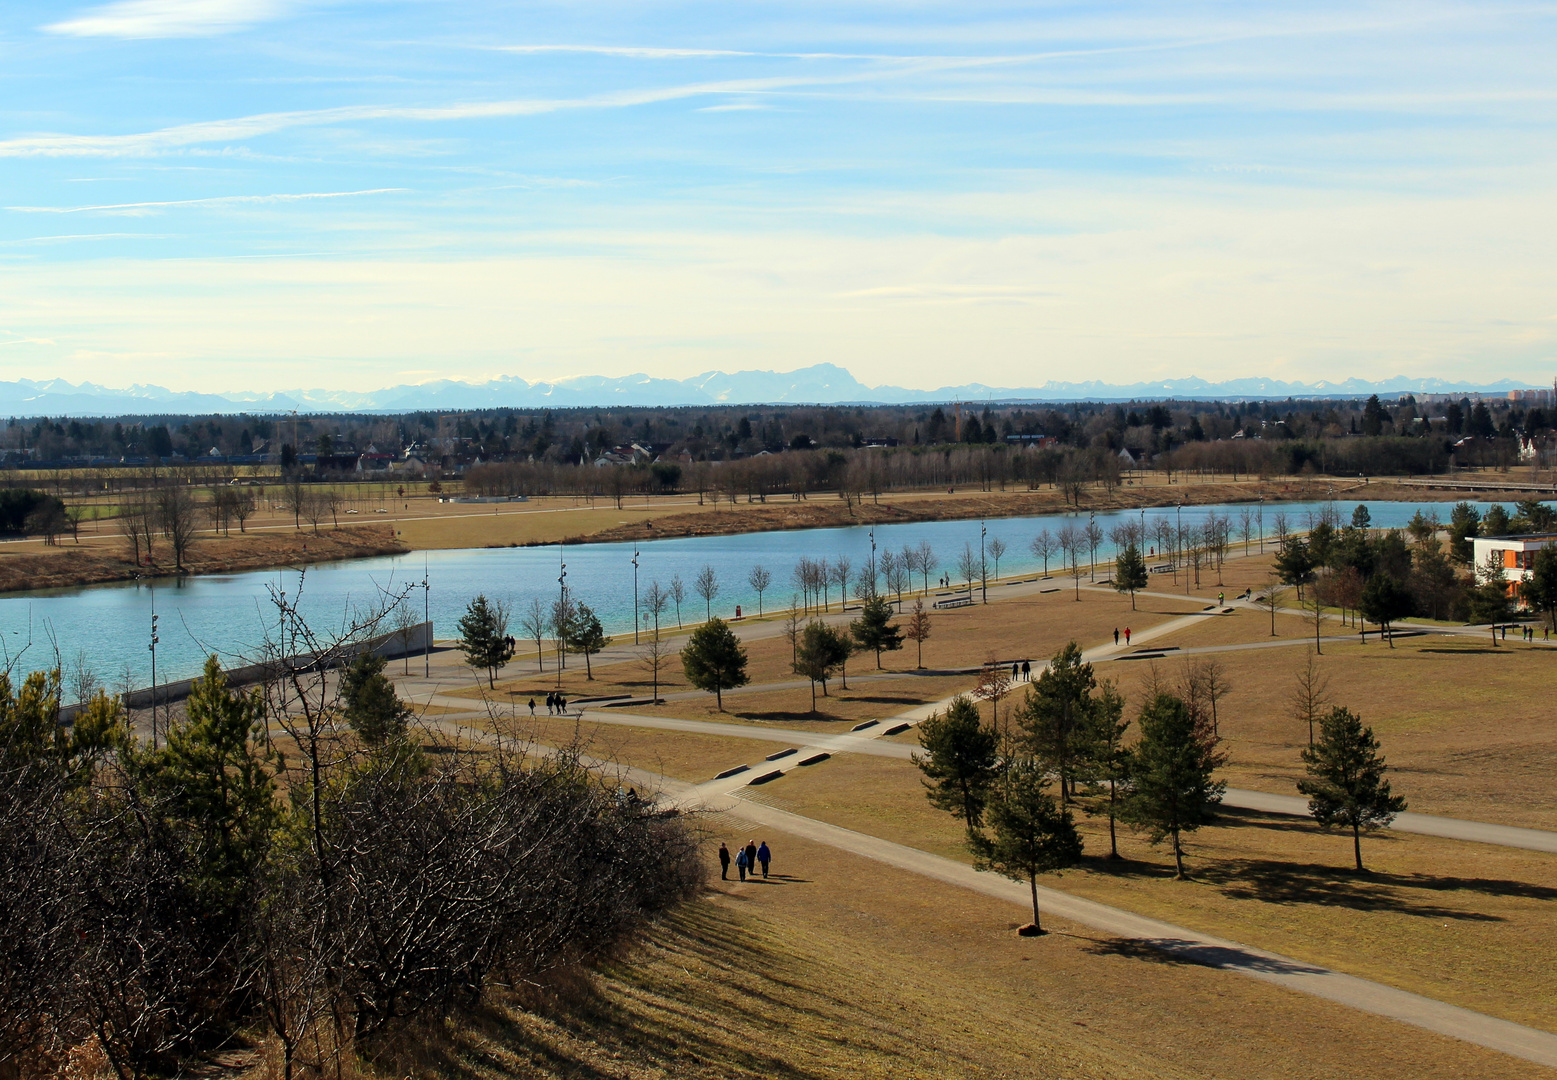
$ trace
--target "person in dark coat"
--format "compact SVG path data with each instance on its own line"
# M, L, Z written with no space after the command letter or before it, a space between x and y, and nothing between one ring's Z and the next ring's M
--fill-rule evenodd
M1022 677L1024 682L1031 682L1031 666L1030 661L1023 661L1022 666Z
M732 860L726 844L721 842L718 852L718 857L721 868L721 880L727 880L729 867Z
M746 860L748 869L752 874L756 874L758 851L755 840L750 840L745 849Z
M757 860L761 868L763 878L766 879L769 875L769 866L771 858L771 852L764 840L757 851Z
M566 699L560 692L557 699L559 714L566 715Z
M548 692L546 696L546 704L549 714L555 714L555 692Z
M533 697L528 702L529 713L533 719L535 713L536 703Z
M744 848L738 850L735 860L740 882L745 882L749 864L746 849Z

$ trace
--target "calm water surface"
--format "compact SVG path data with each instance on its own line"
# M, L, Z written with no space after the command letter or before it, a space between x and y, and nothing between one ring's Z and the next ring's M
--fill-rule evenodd
M150 680L149 632L151 612L159 614L158 681L191 676L211 651L233 659L254 657L277 619L271 591L285 590L318 629L343 626L353 615L415 585L407 601L420 616L425 604L439 638L453 637L466 604L479 592L507 603L515 614L535 596L549 602L557 596L560 549L570 591L597 611L610 634L633 633L633 545L616 543L540 548L463 549L323 564L298 572L267 571L170 581L94 586L13 594L0 601L0 637L9 656L32 643L19 668L41 667L51 662L53 638L67 659L84 650L94 671L112 684L121 685L127 670L135 686ZM751 566L764 565L774 578L763 599L765 609L785 606L796 591L790 575L798 559L848 557L857 569L871 557L871 528L851 527L648 541L639 545L638 589L657 579L666 588L678 574L687 586L680 617L689 624L704 618L704 603L692 590L693 578L703 566L713 566L721 586L712 606L713 614L755 613L759 600L747 581ZM954 571L965 543L978 553L981 522L968 520L878 525L873 530L878 552L930 542L940 563L931 578ZM987 520L985 542L999 537L1009 548L998 565L1001 576L1042 571L1028 546L1042 528L1055 532L1068 521L1084 524L1091 514L1081 513ZM1241 504L1096 513L1104 534L1123 519L1144 520L1148 528L1164 517L1199 526L1211 512L1232 517L1236 550ZM1368 502L1374 528L1402 527L1418 509L1448 518L1445 503ZM1293 528L1302 528L1326 503L1265 504L1263 526L1269 535L1276 512L1286 512ZM1334 508L1348 522L1356 502L1336 502ZM1106 539L1097 557L1111 559L1115 549ZM671 626L677 622L674 607L666 615ZM1058 555L1049 568L1059 573Z

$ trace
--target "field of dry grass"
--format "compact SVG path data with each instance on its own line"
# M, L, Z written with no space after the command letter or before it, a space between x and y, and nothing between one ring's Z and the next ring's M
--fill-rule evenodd
M1543 945L1557 929L1557 860L1535 853L1400 834L1367 839L1363 851L1371 873L1359 876L1349 870L1349 837L1324 832L1305 819L1228 810L1219 823L1191 837L1186 845L1193 881L1173 881L1171 853L1121 830L1121 862L1107 860L1106 818L1080 818L1089 857L1081 868L1051 877L1046 883L1067 892L1549 1030L1557 1028L1552 1007L1557 1000L1557 958ZM959 822L927 804L918 772L910 763L879 758L837 757L822 766L775 780L745 797L950 858L968 862Z
M1001 1080L1238 1078L1242 1080L1446 1080L1473 1075L1494 1080L1530 1080L1545 1073L1536 1066L1221 971L1169 961L1082 928L1057 924L1042 940L1014 937L1021 909L823 847L778 837L779 862L787 876L767 884L711 883L710 893L659 928L639 952L609 965L596 980L570 980L417 1039L415 1050L376 1077L435 1076L466 1080L563 1076L596 1080L852 1080L870 1078ZM752 827L728 817L708 825L744 839Z

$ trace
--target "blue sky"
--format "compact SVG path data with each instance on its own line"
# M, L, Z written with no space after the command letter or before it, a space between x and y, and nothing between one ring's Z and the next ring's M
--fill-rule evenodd
M134 0L95 6L12 1L0 9L0 375L196 389L366 388L445 377L657 374L840 363L866 383L1035 385L1049 379L1266 376L1306 380L1395 375L1548 380L1557 366L1557 210L1552 112L1557 104L1557 5L1326 4L500 3L486 1Z

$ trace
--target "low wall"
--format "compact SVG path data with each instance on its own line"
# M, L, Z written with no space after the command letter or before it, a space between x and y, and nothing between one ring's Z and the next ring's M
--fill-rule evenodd
M395 631L341 646L327 654L307 653L280 660L224 670L229 686L237 687L253 685L275 677L283 671L340 666L361 651L370 651L387 659L420 654L432 646L432 624L424 621L403 632ZM131 709L148 708L154 703L162 705L183 700L189 695L194 679L185 679L131 692L121 696L125 706ZM80 705L61 708L61 719L72 720Z

